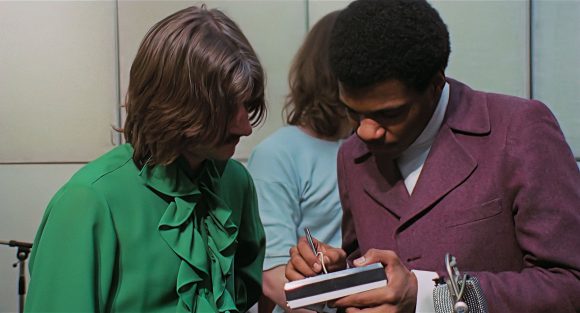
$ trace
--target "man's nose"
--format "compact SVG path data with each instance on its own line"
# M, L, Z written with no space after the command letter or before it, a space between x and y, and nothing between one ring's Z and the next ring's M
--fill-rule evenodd
M245 106L240 106L240 107L235 114L231 121L229 129L230 135L243 136L249 136L252 132L252 128L249 119L249 115L247 110Z
M365 118L361 120L359 125L357 129L357 135L364 141L374 141L380 139L384 137L386 131L384 127L383 127L378 123L372 119Z

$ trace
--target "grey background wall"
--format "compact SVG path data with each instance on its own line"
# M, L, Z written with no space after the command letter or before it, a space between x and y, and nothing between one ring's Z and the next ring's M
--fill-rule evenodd
M0 240L32 241L46 205L56 190L81 166L120 142L120 137L111 127L120 125L123 118L122 101L126 87L130 65L142 37L156 21L177 10L201 2L181 1L0 1ZM447 74L480 89L539 99L547 103L556 115L576 155L580 157L580 59L576 58L580 47L580 2L576 1L432 1L449 26L452 43L452 54ZM287 73L293 56L308 28L327 12L344 7L350 1L318 1L286 0L242 1L204 1L210 8L221 8L237 22L254 46L267 72L267 98L270 110L266 123L241 142L234 157L244 161L254 145L283 124L281 109L287 89ZM0 245L0 312L14 312L18 311L17 286L17 270L11 267L16 260L16 249Z

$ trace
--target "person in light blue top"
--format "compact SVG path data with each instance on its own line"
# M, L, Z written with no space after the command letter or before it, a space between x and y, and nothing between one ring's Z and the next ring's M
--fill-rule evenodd
M258 194L258 204L261 218L266 230L267 238L267 251L263 270L268 270L277 266L286 264L289 259L289 249L296 244L298 238L304 235L304 227L309 227L316 238L323 238L341 245L341 209L336 180L336 159L340 140L333 141L316 138L306 133L299 127L291 125L278 130L255 148L249 162L249 170L254 179Z
M352 126L348 119L345 109L338 96L337 82L329 67L328 58L328 41L338 10L325 16L312 28L294 59L289 76L290 91L284 109L288 125L279 129L254 148L248 162L248 168L254 180L258 196L259 211L266 233L266 255L263 268L263 294L277 304L275 312L288 310L283 288L285 281L285 266L290 258L289 251L304 234L304 228L308 227L317 239L340 246L342 213L338 191L336 162L338 149L342 140L352 132Z

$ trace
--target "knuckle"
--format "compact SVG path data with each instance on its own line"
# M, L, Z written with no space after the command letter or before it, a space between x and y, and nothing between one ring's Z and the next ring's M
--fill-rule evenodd
M369 249L365 254L365 258L370 261L375 261L381 258L379 258L380 253L379 250L372 248L373 249Z

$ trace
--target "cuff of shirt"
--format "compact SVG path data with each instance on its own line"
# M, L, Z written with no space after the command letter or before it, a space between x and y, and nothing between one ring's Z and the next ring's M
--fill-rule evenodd
M415 275L417 279L418 284L417 301L415 313L435 313L433 297L434 280L440 276L435 272L415 270L411 270Z

